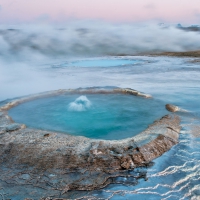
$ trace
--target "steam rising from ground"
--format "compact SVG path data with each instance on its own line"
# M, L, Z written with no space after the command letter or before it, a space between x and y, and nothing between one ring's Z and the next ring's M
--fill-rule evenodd
M176 51L195 50L200 48L200 34L197 32L187 32L172 26L170 27L165 27L153 24L148 25L144 24L139 25L135 24L112 24L96 22L84 23L85 22L70 23L62 28L40 25L33 25L17 27L13 29L8 29L5 27L1 27L0 32L0 47L1 57L4 58L12 57L12 59L16 58L24 60L33 60L33 59L45 56L51 57L64 56L72 57L81 56L95 56L125 54L133 54L145 52Z
M85 96L82 96L78 97L75 101L70 103L68 107L69 110L72 111L76 111L80 112L88 110L91 106L92 104L89 99Z
M82 22L69 23L61 28L48 25L27 25L4 27L6 26L0 26L0 100L54 89L82 87L94 85L102 75L99 73L98 77L94 77L95 81L92 82L92 77L89 71L85 75L85 72L79 72L74 75L75 71L67 72L66 76L62 80L61 76L55 80L56 74L44 68L50 68L51 63L71 59L98 56L102 56L126 54L133 55L140 53L171 51L180 51L200 49L200 36L199 32L188 32L172 27L165 27L153 24L111 24L103 22ZM82 74L77 79L72 77L78 74ZM109 85L104 79L104 83ZM116 85L114 82L110 85Z

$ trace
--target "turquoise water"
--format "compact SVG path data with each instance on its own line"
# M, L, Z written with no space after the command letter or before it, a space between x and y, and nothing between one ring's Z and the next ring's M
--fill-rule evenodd
M61 64L56 67L111 67L131 65L141 62L141 60L135 59L114 59L110 58L108 59L104 59L100 58L102 59L98 59L84 60L68 62L63 64Z
M161 101L157 101L153 99L146 99L130 95L114 94L89 94L84 96L74 95L63 95L47 98L39 99L24 103L10 110L9 114L16 122L23 123L30 127L63 132L75 135L82 135L90 138L105 139L119 139L131 137L142 131L155 120L167 113L163 104Z

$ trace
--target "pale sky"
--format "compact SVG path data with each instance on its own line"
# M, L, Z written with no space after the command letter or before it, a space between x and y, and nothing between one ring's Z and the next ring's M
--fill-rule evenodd
M7 23L30 22L38 21L42 20L63 22L69 19L100 19L113 22L133 22L142 21L157 20L166 22L181 23L191 23L200 24L200 0L0 0L0 23Z

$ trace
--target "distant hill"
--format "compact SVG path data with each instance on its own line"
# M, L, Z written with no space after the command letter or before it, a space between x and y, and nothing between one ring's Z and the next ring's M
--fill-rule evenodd
M192 25L187 27L183 27L181 24L177 24L176 28L177 27L179 29L186 31L196 31L194 32L199 31L200 33L200 26L198 25Z

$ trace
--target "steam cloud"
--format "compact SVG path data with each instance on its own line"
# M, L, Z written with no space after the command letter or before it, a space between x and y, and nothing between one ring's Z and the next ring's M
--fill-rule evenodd
M145 52L177 51L193 50L200 49L200 36L199 32L189 32L183 31L174 27L164 27L156 25L135 25L137 24L116 25L104 23L79 23L77 22L73 24L69 24L64 28L57 28L49 26L34 25L17 27L13 29L6 29L3 26L0 31L0 52L2 58L6 58L10 57L24 60L25 59L35 58L35 56L46 56L50 57L63 56L73 57L80 56L118 55L119 54L133 54Z
M49 71L39 70L43 66L61 59L65 60L70 59L96 56L115 55L127 54L132 55L139 53L171 51L184 51L200 49L200 36L199 32L188 32L172 27L165 27L152 24L111 24L103 22L76 22L69 23L61 28L48 25L38 25L40 24L10 27L0 26L0 100L28 94L66 87L71 88L70 81L75 80L73 87L87 85L90 79L89 75L82 80L82 85L78 84L79 81L68 75L64 79L58 78L54 81L52 76L56 76L52 73L49 75Z

